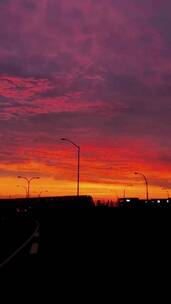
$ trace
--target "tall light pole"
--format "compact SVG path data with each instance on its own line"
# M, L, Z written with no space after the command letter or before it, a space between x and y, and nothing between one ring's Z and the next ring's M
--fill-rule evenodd
M148 182L146 176L144 174L137 172L133 173L136 175L140 175L144 178L146 186L146 199L148 202L149 198L149 194L148 187Z
M76 144L72 141L69 139L65 138L61 138L62 141L66 141L70 143L77 148L77 156L78 154L77 161L77 196L79 196L80 190L80 146Z
M18 178L23 179L25 179L27 181L28 187L27 194L27 198L31 197L30 196L30 184L32 180L36 179L40 179L40 177L33 177L29 179L27 177L19 176L18 177Z

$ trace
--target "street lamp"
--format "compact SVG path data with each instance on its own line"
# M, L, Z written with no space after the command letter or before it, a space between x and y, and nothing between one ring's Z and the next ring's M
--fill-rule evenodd
M31 197L30 196L30 184L32 180L36 179L40 179L40 177L33 177L29 179L27 177L19 176L18 177L18 178L23 179L25 179L27 181L28 187L27 194L27 198Z
M78 158L77 163L78 161L77 170L77 196L79 196L80 188L80 146L76 144L72 141L69 139L65 138L61 138L62 141L66 141L70 143L77 148Z
M148 182L146 176L144 174L137 172L133 173L136 175L140 175L144 178L146 186L146 199L148 202L149 198L148 186Z

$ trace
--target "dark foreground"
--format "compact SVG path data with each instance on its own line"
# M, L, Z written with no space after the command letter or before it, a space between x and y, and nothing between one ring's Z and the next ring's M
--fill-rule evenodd
M115 267L116 261L122 259L122 263L129 260L131 248L136 245L136 256L139 251L143 250L144 234L153 242L156 237L159 237L159 231L160 223L154 212L148 212L144 213L141 208L133 209L133 222L130 209L118 208L95 207L90 197L83 197L83 204L78 204L78 199L74 200L69 199L73 203L68 205L67 199L66 204L60 203L57 206L53 199L49 204L44 203L43 208L40 200L34 201L34 209L31 204L24 206L22 201L18 201L17 206L11 205L12 201L8 201L6 205L1 204L0 229L0 270L29 273L38 274L40 270L54 271L56 275L62 277L66 272L72 276L76 268L79 269L80 273L91 271L97 267L99 271L103 267ZM165 225L170 225L170 216L166 216ZM155 222L154 226L150 228L150 221L155 218ZM169 214L167 209L163 207L162 213ZM28 200L24 202L28 204Z
M102 252L107 251L112 255L112 247L116 240L116 235L114 240L109 245L107 242L107 236L114 228L112 223L108 224L108 228L103 226L103 222L101 218L97 219L95 225L93 214L83 213L75 209L71 211L65 210L60 210L57 214L53 213L46 216L42 215L39 219L24 215L19 215L13 218L3 218L1 221L1 250L0 257L1 269L8 270L17 270L32 271L36 272L40 269L54 269L58 272L67 267L70 271L74 271L75 266L79 264L80 268L86 267L87 261L93 261L102 255Z

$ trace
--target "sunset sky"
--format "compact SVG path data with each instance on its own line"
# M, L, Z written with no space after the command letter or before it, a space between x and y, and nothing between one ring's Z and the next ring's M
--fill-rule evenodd
M81 181L80 190L81 194L90 194L95 198L115 198L122 195L125 188L127 196L145 196L145 186L142 177L134 175L135 170L143 173L148 177L150 197L166 197L167 193L161 186L171 191L171 143L170 139L171 127L171 0L23 0L0 0L0 171L0 196L22 196L25 192L25 181L16 179L18 175L30 177L40 175L40 179L32 183L31 192L33 196L43 191L48 191L48 195L71 195L76 193L77 152L71 144L60 141L60 137L67 137L81 146Z

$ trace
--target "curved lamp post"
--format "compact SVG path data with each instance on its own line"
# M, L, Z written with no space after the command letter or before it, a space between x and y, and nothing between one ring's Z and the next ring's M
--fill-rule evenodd
M72 141L69 139L65 138L61 138L62 141L65 141L70 143L75 147L77 148L78 157L77 162L78 162L77 169L77 196L79 196L80 190L80 146L76 144Z
M148 202L149 198L149 194L148 187L148 182L146 176L144 174L137 172L133 173L136 175L140 175L144 178L146 186L146 199Z
M19 176L17 177L20 179L25 179L27 182L28 186L27 190L28 188L27 193L27 198L31 197L30 196L30 184L32 180L36 179L40 179L40 177L33 177L29 179L27 177Z

